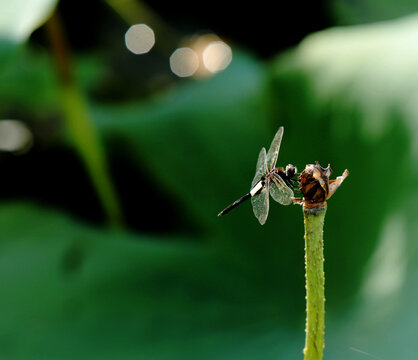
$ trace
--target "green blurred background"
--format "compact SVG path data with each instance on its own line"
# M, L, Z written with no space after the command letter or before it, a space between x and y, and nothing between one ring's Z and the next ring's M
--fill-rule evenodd
M286 127L278 165L293 163L301 169L310 162L330 163L336 177L349 168L350 176L329 203L325 226L326 332L324 359L415 359L418 352L418 188L418 6L416 1L332 0L309 4L287 4L276 10L273 5L256 4L228 9L222 1L200 4L106 0L81 3L65 0L0 0L0 359L301 359L304 342L305 301L303 221L301 207L272 204L267 225L259 226L248 202L221 219L215 214L249 190L259 150L269 144L279 125ZM232 50L232 62L222 71L180 78L170 70L169 57L177 47L190 46L199 54L198 39L223 40ZM156 43L149 53L135 56L125 46L125 33L131 25L145 23L154 30Z

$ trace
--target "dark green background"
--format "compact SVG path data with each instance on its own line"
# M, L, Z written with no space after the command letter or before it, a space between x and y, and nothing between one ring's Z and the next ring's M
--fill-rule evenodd
M280 166L291 162L300 168L317 160L323 165L331 164L335 178L347 168L351 174L329 203L325 226L326 316L326 344L324 359L413 359L418 351L417 173L418 147L418 16L412 2L366 1L360 6L343 0L327 4L335 25L345 25L310 34L300 43L270 59L259 60L255 50L242 50L232 42L233 62L224 72L205 80L180 80L170 77L158 86L148 79L137 86L128 80L130 72L142 81L131 58L124 77L117 64L132 56L123 47L123 34L108 32L120 42L118 49L104 46L73 50L77 78L106 151L112 177L123 206L127 226L122 229L108 229L93 188L64 128L59 106L60 87L47 43L42 40L42 27L33 37L16 40L4 29L0 50L0 117L23 120L35 134L35 148L22 155L1 153L0 254L0 357L8 359L301 359L304 340L304 249L302 212L299 206L284 207L272 202L268 221L262 228L253 216L250 204L244 204L223 218L215 216L222 208L249 190L259 149L269 144L279 126L286 128L279 159ZM10 23L0 16L6 30L18 25L20 16ZM37 14L39 19L27 35L44 21L49 12ZM160 72L158 65L150 65L150 72ZM21 20L29 16L21 7ZM118 17L109 10L106 18ZM56 2L44 1L52 9ZM355 25L380 20L386 22Z

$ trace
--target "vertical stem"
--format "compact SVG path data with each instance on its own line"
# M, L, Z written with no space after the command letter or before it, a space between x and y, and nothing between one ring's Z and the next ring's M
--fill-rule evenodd
M74 77L69 50L59 16L56 11L45 25L50 39L60 81L61 101L61 109L65 120L68 133L88 172L111 226L117 227L122 224L122 214L120 205L107 166L105 152L93 123L89 110L87 102Z
M106 161L104 150L92 121L86 101L77 87L73 84L64 84L61 90L61 99L63 115L66 122L67 130L88 172L108 220L109 224L113 227L118 227L122 225L122 216L120 207L116 193L111 180Z
M307 313L306 322L306 338L304 352L304 360L321 360L323 355L324 341L324 332L325 324L324 320L325 312L324 281L323 229L324 221L326 210L326 205L323 207L308 209L304 208L305 240L306 289L306 300L307 304L306 309Z

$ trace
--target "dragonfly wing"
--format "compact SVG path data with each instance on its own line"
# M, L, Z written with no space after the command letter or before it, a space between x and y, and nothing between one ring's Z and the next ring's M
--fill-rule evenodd
M266 149L263 147L260 152L259 155L256 168L256 173L253 180L251 185L251 189L256 185L263 175L267 172L266 153Z
M275 135L275 136L270 146L269 150L267 154L267 162L268 170L272 170L275 167L277 160L283 135L284 129L283 127L280 127Z
M259 221L262 226L266 221L268 215L269 209L269 194L268 185L266 185L259 194L252 197L251 200L254 214Z
M278 202L283 205L290 205L293 201L294 194L292 189L288 187L282 178L278 175L277 176L273 176L272 180L269 185L270 185L269 188L270 194L274 200Z

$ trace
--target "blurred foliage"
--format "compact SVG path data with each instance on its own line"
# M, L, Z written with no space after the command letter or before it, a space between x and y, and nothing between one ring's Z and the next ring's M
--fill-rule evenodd
M372 22L395 19L418 11L418 5L416 1L412 0L400 0L396 1L390 0L365 0L361 1L339 0L334 0L329 3L329 6L338 24L343 25L347 25L362 24Z
M416 326L418 293L417 226L418 88L417 15L384 23L332 29L308 36L301 44L266 65L247 53L234 50L234 60L227 70L207 80L174 83L167 90L145 100L105 102L95 92L113 71L104 56L94 53L76 57L75 70L84 92L93 118L114 169L121 157L130 165L120 177L118 192L127 191L131 207L127 217L154 224L154 231L111 230L88 223L76 213L56 211L55 204L39 204L28 199L3 201L0 207L0 275L4 293L0 298L0 357L10 359L232 359L300 359L304 338L304 288L303 229L301 208L273 205L266 225L260 228L247 203L222 219L215 216L221 208L248 191L260 147L268 145L279 124L286 128L279 160L280 166L291 162L300 167L317 160L324 165L330 162L336 177L347 167L351 174L329 205L325 226L327 316L325 359L362 359L365 352L380 359L411 359L418 351ZM59 119L57 82L48 50L27 45L18 52L2 47L0 57L13 60L0 64L0 116L20 116L35 130L39 119ZM53 140L44 144L48 153L69 146L65 132L52 133ZM62 190L80 199L80 207L86 206L78 188L69 186L82 174L75 173ZM187 224L167 234L158 234L172 219ZM143 179L137 184L126 180L138 171ZM52 163L44 178L52 176L57 167ZM43 11L31 29L43 22Z

